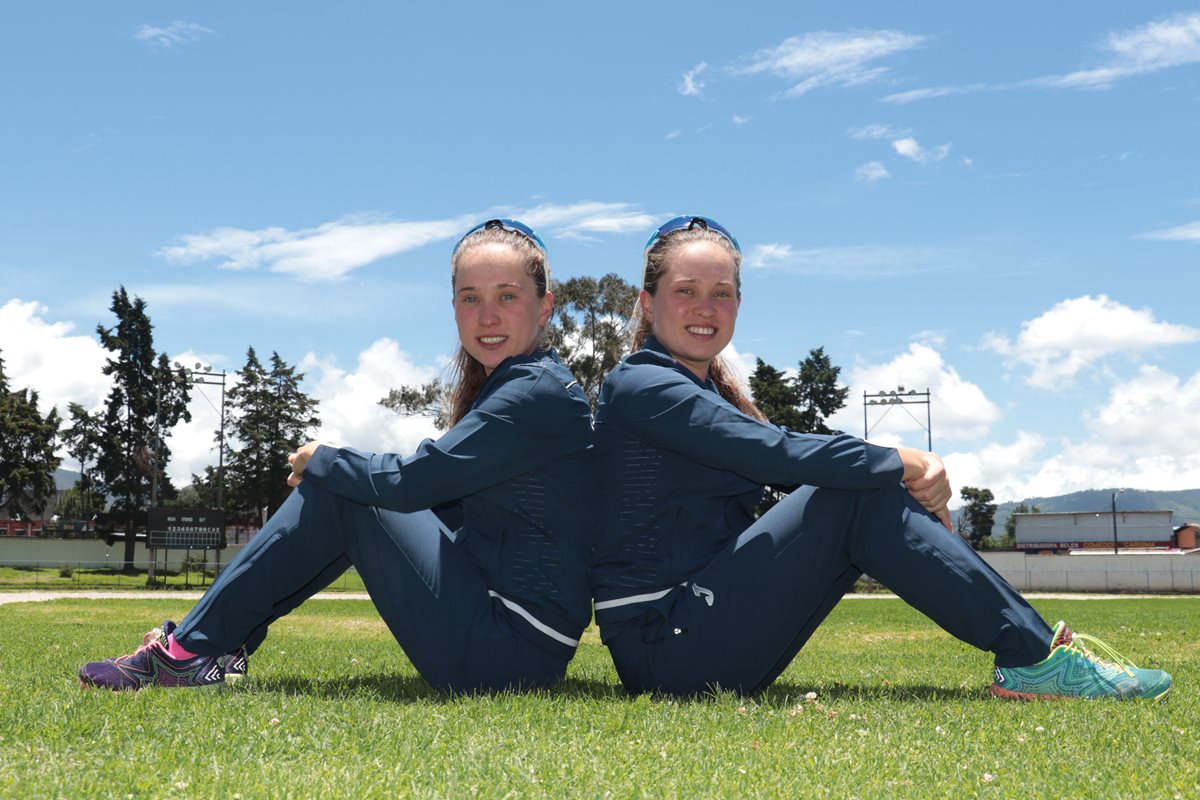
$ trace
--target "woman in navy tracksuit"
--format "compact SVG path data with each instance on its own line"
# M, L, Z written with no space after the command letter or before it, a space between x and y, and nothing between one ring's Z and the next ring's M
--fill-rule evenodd
M291 456L293 493L179 625L152 632L134 655L83 666L79 675L84 684L135 689L148 685L201 686L223 683L225 654L257 649L271 624L354 565L382 617L420 674L434 686L449 691L545 686L561 678L591 614L587 572L592 546L586 527L591 414L579 385L552 350L541 349L542 333L552 309L545 246L532 230L513 220L492 220L469 232L456 247L453 259L454 308L461 344L458 359L460 378L451 399L452 426L440 439L424 441L413 455L374 454L310 443Z
M934 454L875 446L850 436L798 435L767 423L717 357L731 339L740 299L740 249L732 235L706 217L679 217L665 224L648 242L633 352L606 378L596 417L595 443L602 507L592 580L597 621L624 685L631 690L691 695L717 686L744 692L760 691L778 677L836 603L864 571L878 579L959 639L995 654L998 684L993 691L1004 696L1081 695L1162 696L1171 678L1155 670L1131 670L1098 660L1078 644L1063 624L1054 630L949 527L950 489L942 463ZM800 486L760 519L753 516L765 484ZM1095 678L1084 687L1077 677Z

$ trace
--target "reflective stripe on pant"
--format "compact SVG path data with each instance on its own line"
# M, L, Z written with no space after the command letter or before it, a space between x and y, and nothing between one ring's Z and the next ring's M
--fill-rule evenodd
M858 577L866 571L958 639L993 653L998 666L1019 666L1035 663L1048 655L1051 629L1035 610L958 536L949 532L902 488L850 491L801 487L763 516L682 587L650 606L642 624L628 624L608 641L622 682L631 690L691 694L705 691L714 685L752 694L775 680Z
M460 691L546 686L565 674L566 659L548 654L511 628L508 610L499 598L490 596L483 572L454 544L454 536L431 511L400 513L354 504L304 481L219 576L175 632L177 641L190 651L212 655L228 652L244 642L252 652L265 638L268 626L329 584L351 565L356 567L377 610L422 677L441 690Z

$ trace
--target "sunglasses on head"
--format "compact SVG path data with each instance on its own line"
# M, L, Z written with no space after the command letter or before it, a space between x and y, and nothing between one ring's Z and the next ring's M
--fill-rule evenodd
M684 215L675 217L662 225L651 236L644 247L644 251L649 249L660 239L671 233L680 230L689 230L698 227L718 233L729 241L737 252L741 254L740 246L735 237L725 228L714 220L701 216Z
M547 249L545 244L537 233L528 225L516 220L504 218L488 220L477 225L465 233L460 239L454 248L455 252L459 249L466 238L481 230L492 229L500 229L517 233L525 237L538 247L545 254Z

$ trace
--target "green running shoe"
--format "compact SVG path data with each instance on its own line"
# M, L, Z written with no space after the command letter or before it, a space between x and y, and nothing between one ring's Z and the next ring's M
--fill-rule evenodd
M1111 697L1121 699L1161 699L1167 695L1172 685L1172 677L1164 671L1138 668L1110 647L1094 637L1074 633L1061 621L1055 626L1050 655L1039 663L1025 667L1010 668L996 666L991 693L997 697L1022 700ZM1095 654L1086 647L1085 642L1095 647L1104 657Z

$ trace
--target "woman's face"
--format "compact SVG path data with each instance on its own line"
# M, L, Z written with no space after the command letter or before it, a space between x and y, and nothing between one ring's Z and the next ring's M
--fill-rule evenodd
M709 364L731 340L740 303L735 280L735 270L732 256L716 242L696 241L685 246L667 261L665 271L660 276L656 293L652 295L642 290L640 300L644 317L650 321L654 335L670 354L702 380L707 379Z
M455 278L453 305L460 340L467 353L480 362L488 376L508 356L531 353L538 344L542 327L547 323L553 308L553 299L549 291L539 297L532 277L527 273L525 258L512 248L500 243L490 243L471 247L459 256Z

